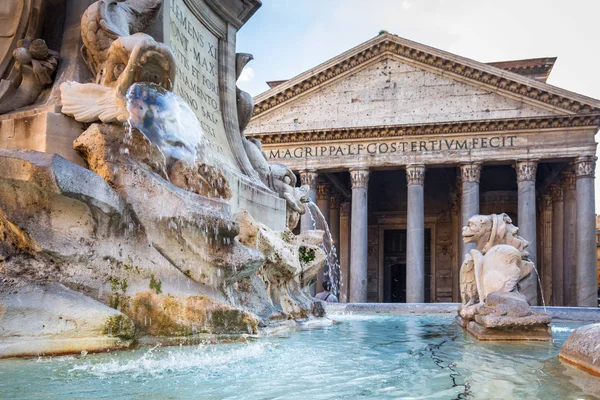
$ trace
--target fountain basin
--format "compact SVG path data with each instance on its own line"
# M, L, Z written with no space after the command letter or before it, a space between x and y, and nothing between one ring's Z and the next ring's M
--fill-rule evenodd
M7 398L181 398L234 399L257 398L310 398L317 399L340 398L402 398L419 396L438 399L465 398L481 399L498 398L534 398L555 399L600 397L599 379L558 360L559 348L572 331L585 323L574 321L556 321L552 322L553 342L479 342L454 323L453 311L444 312L445 305L407 305L406 309L378 306L380 314L369 312L333 312L335 308L360 308L364 305L328 305L329 317L336 323L299 325L295 331L282 331L273 335L260 338L249 337L242 342L175 347L143 347L138 349L76 357L62 357L0 360L0 389ZM441 312L423 314L422 309L438 307Z

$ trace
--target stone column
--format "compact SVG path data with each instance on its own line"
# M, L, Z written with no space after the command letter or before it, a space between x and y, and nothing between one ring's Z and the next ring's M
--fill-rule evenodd
M473 162L469 163L465 163L460 165L461 173L461 184L462 188L461 193L461 224L460 229L465 226L470 218L475 215L479 214L480 210L479 199L479 184L482 165L478 162ZM462 236L460 236L460 256L459 265L462 264L465 254L469 253L470 250L477 248L475 243L464 244L462 241Z
M576 227L577 223L576 181L575 172L568 171L562 174L565 184L564 188L563 241L564 245L563 254L563 298L565 306L576 306L575 282L576 266L576 257L577 235Z
M552 306L564 306L563 287L563 264L564 266L563 253L564 248L563 239L564 206L563 199L563 186L556 184L551 186L552 204Z
M349 302L353 303L365 303L367 299L368 242L368 190L369 172L368 168L360 167L350 169L352 188L351 229L350 274Z
M583 156L575 159L577 219L576 222L577 232L576 275L575 279L576 293L576 305L580 307L597 307L597 291L598 289L596 259L596 237L595 214L595 199L594 186L595 156Z
M317 182L318 174L316 170L313 169L309 170L304 170L300 171L301 184L309 186L308 197L312 203L316 204L317 198ZM313 226L313 222L309 212L306 212L301 218L301 232L303 232L314 229Z
M537 160L522 160L516 162L514 166L517 172L518 192L518 221L519 235L528 241L529 245L526 250L529 254L529 259L537 266L536 202L536 195L535 182L537 166ZM535 270L520 283L520 291L527 299L530 305L537 305L538 289L538 277Z
M350 275L349 277L350 253L350 222L351 202L345 202L340 204L339 245L340 279L340 302L348 303Z
M453 287L452 302L461 302L460 287L460 268L462 264L462 239L460 221L461 223L461 212L460 199L462 191L462 187L458 187L458 191L452 195L451 206L451 215L453 231L453 238L452 242L453 246L452 269L452 277ZM456 180L461 181L460 177L458 175Z
M329 204L331 184L320 182L317 185L317 206L321 212L326 223L329 225ZM323 281L328 280L332 281L329 275L328 267L326 264L319 272L317 276L317 284L316 291L319 292L322 290L322 285ZM316 229L325 229L319 225Z
M552 198L550 194L542 195L542 206L540 218L540 237L541 241L540 258L540 267L537 268L541 271L542 281L542 295L543 304L549 305L552 304Z
M406 273L406 303L424 303L424 282L425 277L424 258L424 192L425 166L422 164L411 164L406 167L407 183L408 187L407 192L407 250Z

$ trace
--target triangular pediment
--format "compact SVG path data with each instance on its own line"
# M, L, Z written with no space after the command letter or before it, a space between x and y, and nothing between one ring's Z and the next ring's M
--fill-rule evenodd
M250 134L266 132L289 132L297 130L308 130L350 128L385 125L407 125L441 123L446 122L537 117L557 115L556 111L527 103L521 99L503 95L484 87L443 75L414 63L408 63L395 55L387 55L358 67L338 79L324 83L314 90L289 101L270 111L257 116L253 119L246 132Z
M382 34L310 70L274 87L255 98L255 113L246 133L308 129L318 129L307 125L299 126L302 119L316 123L314 115L302 115L309 112L323 115L319 128L327 121L332 125L337 118L354 119L363 126L376 125L423 123L468 120L585 114L600 112L600 101L543 83L527 77L388 34ZM385 123L378 112L398 106L396 114L386 111ZM359 122L357 112L371 115Z

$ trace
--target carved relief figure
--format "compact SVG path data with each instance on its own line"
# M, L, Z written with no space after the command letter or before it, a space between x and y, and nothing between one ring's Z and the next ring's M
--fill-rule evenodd
M170 91L175 78L175 60L169 48L165 45L156 41L148 35L140 33L114 38L113 26L118 21L122 23L121 30L128 31L130 26L141 28L141 24L132 22L123 15L119 21L115 15L111 24L107 24L110 29L97 29L97 26L106 26L105 21L98 19L95 24L88 22L82 25L82 37L91 36L90 32L85 32L90 26L94 28L93 34L103 46L90 40L90 49L84 45L82 52L91 71L96 74L97 83L80 84L76 82L66 82L61 85L62 112L73 117L80 122L93 122L99 120L106 123L125 121L129 115L126 108L126 95L129 88L136 82L145 82L154 83ZM91 19L87 12L103 4L104 0L90 6L84 15ZM116 8L128 16L128 8ZM155 9L150 7L148 13L154 13ZM90 14L99 18L100 14ZM143 21L149 21L147 16Z
M34 103L45 88L52 83L52 76L57 67L59 58L57 52L49 50L44 40L38 38L41 31L42 13L44 1L40 0L4 0L0 9L0 79L0 115Z

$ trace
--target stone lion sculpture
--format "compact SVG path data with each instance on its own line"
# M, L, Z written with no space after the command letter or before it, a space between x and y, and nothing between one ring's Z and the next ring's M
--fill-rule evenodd
M462 303L458 310L457 322L479 340L552 340L552 333L548 325L551 321L550 316L545 313L534 311L523 294L519 293L519 283L531 273L534 267L525 250L529 243L518 235L518 229L507 214L474 215L463 228L462 233L464 244L475 243L477 247L466 254L460 270L460 283Z
M468 307L478 303L482 305L490 293L499 292L512 292L517 290L517 284L523 279L528 276L533 268L533 263L528 260L528 254L525 250L530 243L518 235L518 228L512 224L511 218L507 214L478 215L471 217L463 228L462 233L464 243L476 243L476 248L466 255L460 270L460 284L462 304Z

